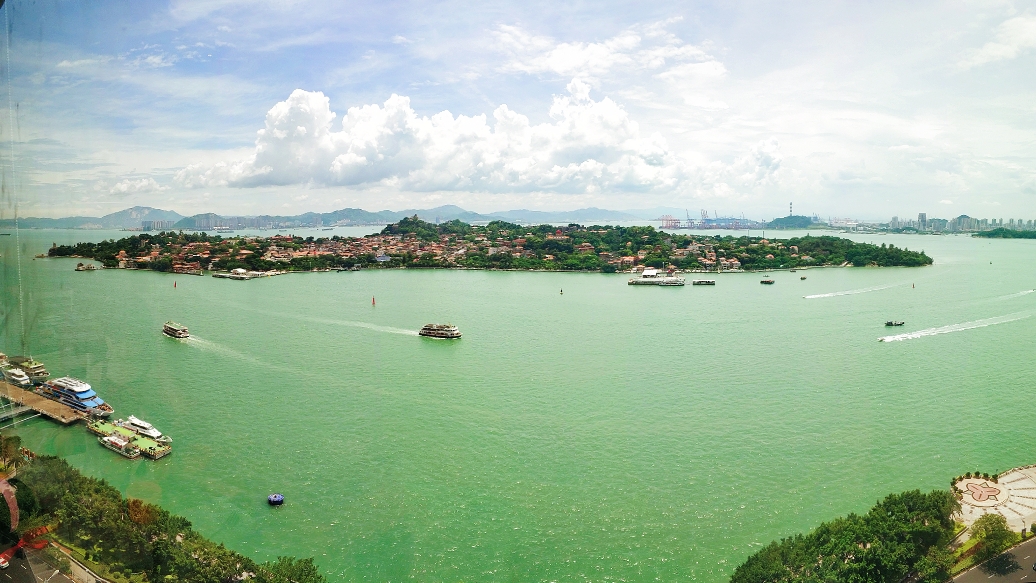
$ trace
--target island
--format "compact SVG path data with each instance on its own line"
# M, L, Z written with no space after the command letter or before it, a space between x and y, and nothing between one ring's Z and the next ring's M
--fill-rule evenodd
M1004 226L987 231L976 232L972 234L973 237L992 238L1036 239L1036 231L1027 231L1004 228Z
M781 240L744 236L671 233L646 226L521 225L500 221L475 226L456 220L435 225L413 216L387 226L379 233L362 237L299 237L288 234L225 237L199 232L173 232L145 233L116 240L70 245L53 245L47 256L87 258L99 261L107 268L148 269L167 272L202 274L204 270L222 272L236 270L260 273L356 268L439 268L617 272L640 266L661 268L667 266L686 271L750 271L829 266L929 266L933 259L924 253L884 244L879 246L831 236L805 236Z

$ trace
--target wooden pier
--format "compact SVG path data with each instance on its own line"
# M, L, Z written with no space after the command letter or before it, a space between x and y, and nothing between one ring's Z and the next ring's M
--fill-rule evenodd
M0 382L0 396L20 405L27 407L53 420L63 424L71 424L87 417L87 415L68 406L4 382Z

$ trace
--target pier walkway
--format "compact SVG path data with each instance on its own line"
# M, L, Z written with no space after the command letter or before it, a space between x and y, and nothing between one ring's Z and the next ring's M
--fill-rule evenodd
M46 398L29 391L16 387L5 382L0 382L0 396L18 404L29 408L55 421L65 424L71 424L87 417L85 414L77 411L68 406Z

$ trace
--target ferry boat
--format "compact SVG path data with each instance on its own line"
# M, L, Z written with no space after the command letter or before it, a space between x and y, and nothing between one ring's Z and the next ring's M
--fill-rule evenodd
M632 278L628 280L628 285L645 285L668 286L682 286L686 283L684 278L671 275L659 276L657 268L645 268L640 278Z
M75 266L75 271L93 271L98 269L95 265L91 264L78 263L76 267Z
M175 322L169 321L163 325L163 333L170 337L177 338L189 338L189 333L188 328Z
M905 322L901 321L886 321L885 326L889 327L898 326L903 326Z
M713 286L716 285L716 281L714 280L693 280L691 285L709 285Z
M8 364L3 366L3 376L6 382L19 387L26 388L32 387L31 379L20 369L12 366Z
M94 392L89 384L71 377L63 377L43 383L36 391L39 395L64 404L78 411L89 414L94 417L107 418L113 413L112 407L106 403Z
M99 437L98 440L104 447L130 459L134 459L140 456L141 450L127 439L123 437L114 435Z
M131 430L138 434L149 438L159 443L171 443L172 439L155 428L152 424L130 415L126 420L117 420L114 424Z
M761 284L771 285L775 283L776 282L772 279L765 279L760 281Z
M45 381L50 375L41 362L37 361L30 357L15 357L10 359L12 364L23 371L29 376L33 384L39 384Z
M456 326L449 324L427 324L422 327L418 333L421 336L444 339L453 339L460 338L462 335Z

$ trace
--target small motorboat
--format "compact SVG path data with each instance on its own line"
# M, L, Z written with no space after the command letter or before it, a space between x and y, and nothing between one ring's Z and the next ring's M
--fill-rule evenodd
M800 276L800 280L805 280L807 279L806 276Z
M889 327L894 326L903 326L905 322L901 321L886 321L885 326Z
M268 496L268 504L272 506L278 506L284 504L284 495L277 493L275 493Z

